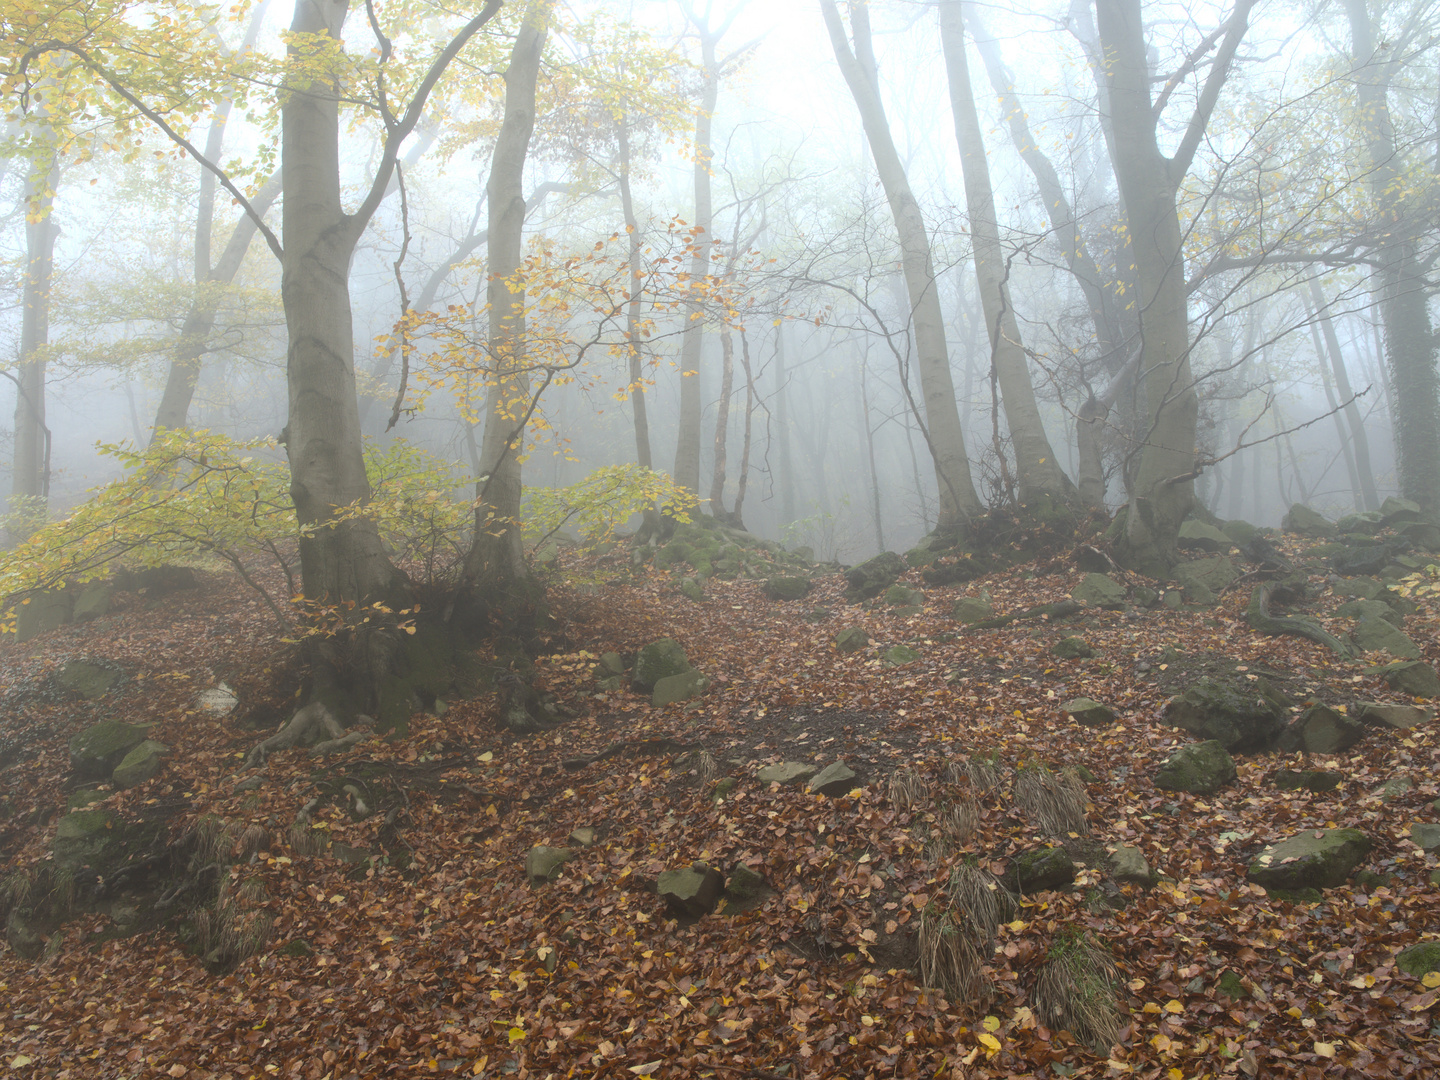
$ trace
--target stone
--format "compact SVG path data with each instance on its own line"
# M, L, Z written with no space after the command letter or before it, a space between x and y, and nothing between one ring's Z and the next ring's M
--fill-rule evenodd
M1432 719L1432 714L1418 706L1370 702L1358 704L1357 717L1363 723L1392 728L1398 730L1409 730Z
M1388 567L1391 561L1391 549L1383 544L1371 544L1361 547L1352 548L1330 555L1330 562L1333 569L1341 576L1378 575Z
M1374 535L1379 532L1383 525L1382 515L1375 511L1366 511L1343 516L1337 521L1335 526L1337 531L1343 534L1351 533L1356 534Z
M83 809L105 800L112 793L92 788L82 788L71 792L67 799L66 810Z
M1393 527L1397 523L1424 520L1424 512L1418 503L1410 500L1394 496L1389 496L1382 502L1379 512L1384 525Z
M857 786L858 775L841 761L837 760L813 776L807 784L807 790L811 793L834 797L844 795Z
M652 690L652 707L662 707L700 696L711 686L711 680L697 669L693 669L659 679Z
M952 617L957 621L967 625L988 620L995 617L995 610L989 601L980 597L962 597L956 601L952 608Z
M1248 684L1226 684L1210 678L1200 678L1190 687L1167 703L1162 715L1165 722L1204 739L1218 741L1228 751L1246 751L1269 748L1283 731L1284 721L1279 707L1255 686Z
M1433 971L1440 971L1440 940L1414 944L1400 951L1396 956L1396 968L1418 979Z
M1073 882L1076 874L1076 866L1062 847L1044 847L1022 851L1013 857L1006 879L1018 892L1027 893L1060 888Z
M628 682L623 675L614 675L601 678L597 680L597 689L606 693L620 692L626 689Z
M1178 590L1171 589L1164 592L1161 597L1161 603L1167 608L1171 610L1177 610L1182 606L1183 600L1183 594Z
M1179 563L1172 572L1173 579L1185 590L1187 598L1205 595L1207 590L1211 597L1218 594L1235 581L1239 573L1231 559L1222 555Z
M1369 600L1375 599L1388 590L1375 578L1361 576L1355 577L1333 579L1331 585L1332 591L1336 596L1353 597Z
M1405 795L1413 788L1413 783L1408 776L1399 776L1388 779L1381 789L1380 796L1383 801L1390 801Z
M1296 719L1282 738L1281 750L1300 749L1310 753L1330 755L1342 753L1362 741L1369 732L1362 723L1323 704L1317 704L1310 707Z
M1382 619L1366 618L1360 620L1352 635L1357 646L1366 652L1385 652L1399 659L1414 660L1421 656L1420 650L1414 641L1388 621Z
M812 591L813 585L809 578L789 576L767 578L763 590L767 598L776 601L791 601L803 599Z
M597 674L616 676L623 675L626 669L626 665L622 656L618 652L608 651L600 654L597 664Z
M154 777L160 770L162 757L169 752L169 747L157 741L146 739L127 753L113 771L112 780L117 788L124 789L136 786Z
M1337 607L1333 614L1338 617L1343 617L1357 620L1372 619L1382 619L1399 627L1402 618L1399 613L1381 600L1354 599Z
M1334 534L1334 526L1323 515L1300 503L1292 504L1282 521L1283 531L1304 537L1315 539L1328 537Z
M111 598L114 588L109 581L96 581L83 586L75 600L72 618L74 622L87 622L109 614Z
M881 594L905 572L906 566L901 556L893 552L886 551L865 562L851 568L844 573L847 584L846 598L852 602L871 599Z
M837 651L847 654L860 651L868 647L870 640L868 633L862 627L847 627L838 632L834 640Z
M1236 779L1237 773L1233 759L1222 744L1215 739L1178 747L1160 767L1154 779L1154 786L1162 790L1185 792L1201 795L1212 795Z
M1188 519L1181 524L1178 536L1178 547L1182 550L1196 550L1214 553L1227 551L1234 545L1232 539L1219 528L1193 519Z
M885 663L891 666L902 666L920 659L921 653L909 646L900 643L886 650L882 655Z
M568 839L572 843L582 848L594 846L597 841L597 831L591 827L585 826L573 830Z
M1154 879L1152 871L1140 848L1133 845L1120 844L1108 855L1112 876L1117 882L1150 885Z
M197 697L197 706L203 711L211 715L224 716L232 713L238 703L238 696L226 683L222 682L213 687L202 691Z
M703 587L697 578L687 577L681 580L680 587L681 594L693 602L702 602L706 599Z
M77 660L66 663L57 674L56 679L60 686L88 700L97 700L119 683L121 676L120 671L88 661Z
M133 748L146 741L149 729L148 725L133 725L117 721L103 721L85 729L72 738L69 745L71 768L81 777L99 779L108 778L113 770Z
M1276 772L1272 777L1272 781L1278 790L1308 790L1314 792L1324 792L1334 790L1343 781L1343 775L1339 772L1324 770L1308 770L1300 771L1283 769Z
M40 634L52 631L69 622L72 614L75 595L74 590L57 589L33 590L6 598L4 604L6 608L13 604L16 612L16 643L27 641Z
M107 849L122 830L118 828L119 820L113 811L106 809L85 809L71 812L60 819L52 846L55 864L60 868L73 870L101 860Z
M806 621L814 623L822 622L830 618L833 613L831 609L823 607L815 607L803 616Z
M1264 887L1289 890L1322 889L1342 885L1371 849L1372 843L1364 833L1353 828L1307 830L1278 843L1267 846L1248 867L1247 876L1249 880Z
M665 902L671 913L684 918L699 918L714 911L724 890L724 876L716 869L703 862L694 862L690 867L665 871L660 874L656 883L657 892Z
M682 647L673 639L665 638L644 646L637 655L632 674L632 688L639 692L650 692L661 679L677 675L692 669Z
M1396 530L1399 535L1416 547L1433 554L1440 551L1440 527L1430 522L1412 522L1402 525Z
M783 786L795 786L808 780L816 774L817 769L814 765L798 762L784 762L763 767L757 773L757 778L762 784L777 783Z
M1126 588L1104 573L1088 573L1071 593L1069 598L1078 603L1103 608L1123 608L1126 600Z
M727 915L740 914L758 907L773 892L763 875L743 864L737 864L732 870L726 882L723 894L725 902L723 913Z
M1433 667L1421 661L1403 661L1368 670L1366 674L1378 674L1391 689L1419 698L1428 699L1440 697L1440 678Z
M884 594L884 603L893 608L910 608L923 606L924 600L924 594L920 591L900 584L896 584L889 587Z
M1076 659L1089 658L1095 655L1094 649L1084 638L1076 636L1067 636L1054 643L1050 649L1051 654L1062 659Z
M1114 723L1116 716L1114 710L1092 699L1082 697L1069 700L1061 708L1078 722L1087 727L1105 727Z
M525 872L527 879L533 887L555 880L559 875L564 864L574 857L576 853L569 848L538 845L529 850L525 862Z
M1255 525L1243 520L1235 519L1224 522L1221 526L1221 530L1235 545L1240 546L1247 544L1257 536L1259 532Z
M1141 607L1148 609L1156 607L1160 602L1160 592L1148 586L1141 585L1133 588L1133 597L1136 604Z
M1416 823L1411 826L1409 837L1412 843L1424 851L1429 852L1440 850L1440 824L1424 823Z

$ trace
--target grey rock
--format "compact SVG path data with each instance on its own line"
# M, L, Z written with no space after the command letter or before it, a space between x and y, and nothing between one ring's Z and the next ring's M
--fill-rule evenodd
M1297 503L1292 505L1282 521L1282 529L1286 532L1309 538L1325 538L1334 534L1334 526L1324 516L1302 504Z
M1426 710L1416 706L1384 703L1367 702L1360 703L1357 709L1357 715L1360 722L1401 730L1409 730L1432 719L1432 714Z
M1416 823L1411 826L1410 839L1416 846L1427 852L1440 850L1440 824L1424 823Z
M1006 879L1018 892L1027 893L1059 888L1071 883L1075 879L1076 867L1062 847L1043 847L1024 851L1013 857Z
M1152 871L1139 848L1132 845L1121 844L1108 856L1113 878L1118 882L1136 883L1149 886L1154 880Z
M735 866L726 882L723 895L725 902L723 913L727 915L741 914L759 907L767 897L775 893L762 874L742 864Z
M127 753L113 771L112 780L117 788L124 789L136 786L154 777L160 770L163 756L169 752L169 747L157 741L146 739Z
M1211 795L1236 779L1237 773L1233 759L1219 741L1209 740L1178 747L1160 767L1154 779L1154 786L1163 790L1185 792L1202 795Z
M1383 601L1377 600L1354 599L1335 608L1334 615L1357 620L1372 619L1379 619L1387 621L1399 627L1402 616Z
M1222 524L1221 529L1230 540L1237 546L1242 546L1250 542L1259 532L1255 525L1243 520L1237 519L1227 521Z
M1249 866L1246 876L1249 880L1264 887L1291 890L1331 888L1342 885L1371 849L1372 843L1364 833L1354 829L1327 829L1323 830L1307 830L1278 843L1266 847Z
M652 706L662 707L699 696L709 688L711 680L697 669L691 669L686 671L659 679L655 684L652 693Z
M1394 496L1389 496L1382 502L1379 513L1385 526L1393 526L1399 523L1423 520L1425 515L1419 504L1410 500Z
M1372 601L1387 591L1385 586L1374 578L1361 576L1360 577L1338 578L1332 581L1332 590L1334 595L1344 597L1355 597Z
M597 674L617 676L625 673L626 667L623 657L618 652L608 651L601 654L597 663Z
M795 786L813 777L818 772L814 765L797 762L784 762L763 767L757 773L757 779L762 783L777 783L783 786Z
M31 960L38 959L43 953L48 942L48 937L34 920L26 917L19 907L11 909L6 919L5 930L5 938L11 949L23 959Z
M1114 723L1116 716L1114 710L1092 699L1082 697L1069 700L1061 708L1078 722L1087 727L1105 727Z
M105 581L96 581L83 586L75 600L72 618L74 622L85 622L102 617L109 613L111 597L114 590L112 583Z
M698 918L713 912L723 892L724 886L724 876L716 869L703 862L695 862L690 867L665 871L660 874L656 883L657 892L673 914L687 918Z
M1397 530L1398 534L1415 546L1427 552L1432 553L1440 552L1440 527L1430 522L1411 522L1400 526Z
M1221 555L1211 557L1187 561L1177 565L1172 572L1173 577L1185 591L1187 598L1205 595L1207 590L1212 597L1225 589L1240 575L1231 558Z
M1257 684L1226 684L1210 678L1202 678L1164 706L1163 717L1166 722L1201 738L1217 740L1229 751L1246 751L1266 748L1272 745L1283 729L1283 716L1277 704L1262 693Z
M1178 545L1181 550L1196 550L1215 553L1228 551L1234 543L1226 533L1211 525L1192 519L1188 519L1181 525L1178 536Z
M900 584L896 584L889 587L884 594L884 603L893 608L917 608L923 606L924 596L921 591Z
M835 648L842 653L855 653L868 647L870 640L868 633L862 627L848 627L838 632L835 638Z
M1342 534L1351 533L1374 535L1379 532L1383 525L1382 515L1375 511L1366 511L1341 517L1336 523L1336 530Z
M113 770L130 751L146 740L150 727L114 721L104 721L89 727L72 738L69 745L71 767L78 775L88 778L108 778Z
M767 598L777 601L792 601L802 599L812 591L813 585L809 578L789 576L767 578L764 587L764 591Z
M55 864L62 869L77 869L82 866L103 863L112 847L117 846L125 831L114 811L101 808L74 811L59 819L52 847Z
M606 676L597 680L597 689L603 692L610 693L623 691L627 685L627 681L623 675Z
M1071 593L1070 598L1077 603L1103 608L1122 608L1125 604L1126 588L1104 573L1088 573Z
M1440 678L1433 667L1421 661L1402 661L1366 671L1370 674L1378 674L1390 688L1418 698L1427 699L1440 697Z
M16 642L22 643L40 634L50 632L69 622L72 615L75 594L73 590L59 589L34 590L7 598L6 605L14 604L16 612Z
M528 880L532 886L539 885L555 880L559 875L564 864L574 857L576 853L569 848L538 845L529 850L525 862L525 872Z
M706 599L703 587L697 578L687 577L681 580L680 591L685 597L693 602L702 602Z
M1272 777L1272 781L1278 790L1307 790L1315 792L1324 792L1334 790L1343 781L1343 775L1338 772L1326 770L1308 770L1300 771L1283 769L1276 772Z
M887 649L882 655L886 664L892 666L902 666L913 662L921 658L921 653L907 645L900 644Z
M1380 796L1383 801L1389 801L1403 796L1413 789L1413 783L1408 776L1398 776L1390 779L1381 787Z
M887 551L846 571L844 575L847 583L846 598L852 601L867 600L878 596L897 580L906 570L905 562L899 554Z
M573 830L569 837L570 842L582 848L594 846L597 841L597 831L591 827L585 826Z
M967 625L988 620L995 617L995 611L989 601L979 597L963 597L956 601L952 609L952 616L955 620Z
M1089 658L1095 655L1094 649L1084 638L1076 636L1067 636L1054 643L1050 649L1051 654L1062 659L1076 659Z
M69 661L62 667L55 679L64 688L88 700L97 700L119 683L122 674L114 669L87 661Z
M202 691L197 697L197 706L203 711L211 715L224 716L232 713L238 703L238 696L226 683L222 682L216 686Z
M1440 971L1440 941L1430 941L1415 944L1400 951L1396 956L1396 968L1416 978L1420 978L1431 971Z
M1349 549L1330 555L1330 562L1333 569L1342 576L1379 575L1388 567L1392 560L1391 548L1382 544L1372 544Z
M1422 653L1415 642L1389 622L1382 619L1366 618L1358 623L1353 633L1353 638L1357 646L1367 652L1386 652L1399 659L1418 659Z
M637 691L650 692L661 679L683 673L692 668L682 647L673 639L665 638L644 646L637 655L632 674L632 686Z
M807 784L807 790L813 794L819 794L832 797L844 795L857 785L857 774L838 759L813 776Z
M1326 755L1342 753L1362 741L1369 732L1362 723L1323 704L1316 704L1307 709L1291 726L1282 740L1281 749L1290 749L1293 741L1293 748Z

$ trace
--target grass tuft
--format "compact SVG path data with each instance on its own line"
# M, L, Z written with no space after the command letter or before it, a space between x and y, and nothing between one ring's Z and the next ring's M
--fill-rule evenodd
M1118 1040L1122 1024L1115 993L1116 968L1108 952L1085 933L1065 932L1055 939L1040 970L1034 992L1036 1010L1043 1023L1054 1030L1067 1029L1096 1055L1105 1055Z
M988 997L990 986L983 969L984 956L970 934L956 923L949 912L940 911L932 904L922 912L917 929L917 944L921 981L923 985L939 989L953 1002L975 1002Z
M197 912L194 917L195 947L208 967L217 970L228 970L264 948L272 929L273 919L262 906L266 898L265 886L253 877L236 884L228 877L222 884L215 902Z
M887 787L888 799L897 810L910 810L924 805L930 801L929 786L920 774L911 769L898 769L890 775Z
M1078 836L1088 835L1089 828L1085 812L1087 797L1084 785L1072 769L1054 770L1042 763L1036 762L1017 768L1015 787L1016 802L1036 823L1044 834L1063 840L1072 833Z
M994 876L982 868L971 858L959 863L951 873L946 889L955 910L971 929L973 937L987 955L992 951L999 926L1015 917L1016 907L1013 897Z
M985 752L977 752L962 760L948 763L945 769L946 779L953 783L967 781L983 794L987 794L999 788L1005 781L1007 770L999 750Z

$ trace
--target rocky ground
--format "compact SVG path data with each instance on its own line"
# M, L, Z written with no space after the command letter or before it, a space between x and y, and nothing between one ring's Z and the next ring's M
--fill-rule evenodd
M1122 574L1091 548L993 571L954 551L919 549L844 574L716 530L694 527L639 564L623 549L599 558L563 554L546 569L557 622L547 651L526 671L555 718L517 735L503 675L517 666L479 649L400 731L281 751L246 769L249 752L293 712L301 674L265 611L230 577L121 582L85 615L0 649L0 852L8 945L0 952L0 1063L20 1076L329 1077L447 1074L532 1077L1415 1076L1440 1073L1440 823L1433 671L1440 652L1421 524L1392 514L1334 524L1292 515L1287 536L1190 523L1191 561L1169 585Z

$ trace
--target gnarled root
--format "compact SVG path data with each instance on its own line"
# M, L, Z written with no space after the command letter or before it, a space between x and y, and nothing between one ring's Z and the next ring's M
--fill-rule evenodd
M248 769L263 764L271 753L297 745L321 733L328 735L330 739L317 745L314 752L324 753L333 752L336 743L344 743L343 748L347 748L363 737L363 733L353 733L354 737L347 734L325 705L319 702L313 702L298 711L279 731L253 748L247 756L243 767Z

